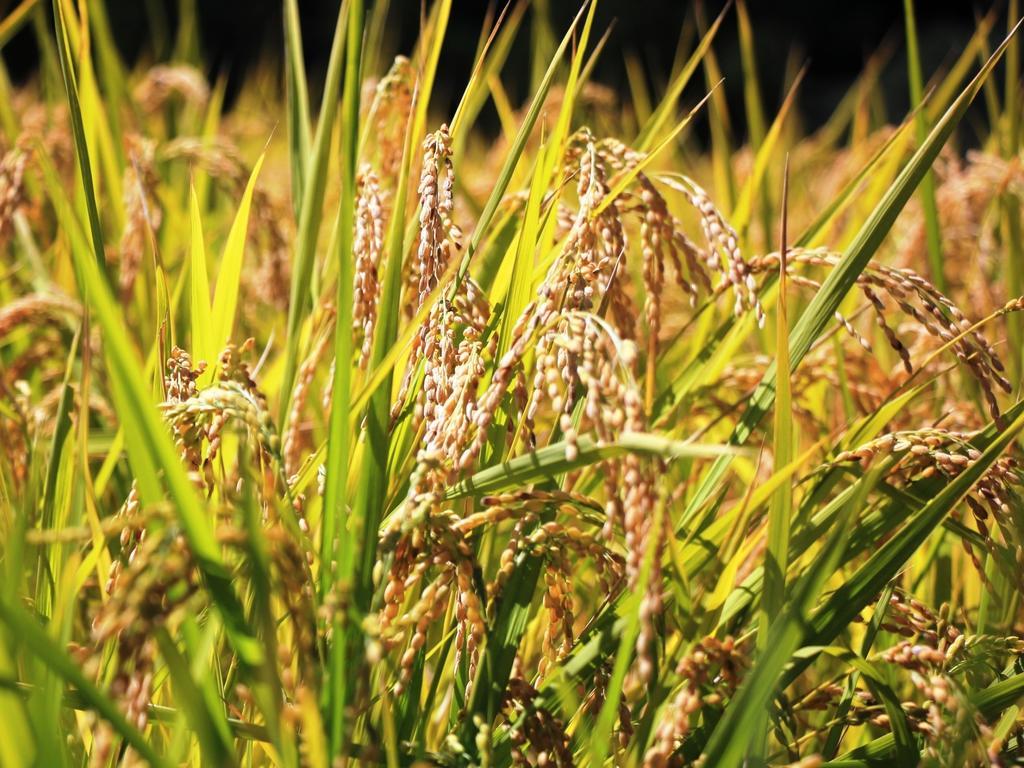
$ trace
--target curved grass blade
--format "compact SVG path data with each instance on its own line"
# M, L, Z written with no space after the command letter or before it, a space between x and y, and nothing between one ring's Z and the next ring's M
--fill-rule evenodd
M22 2L6 15L0 23L0 49L2 49L10 40L23 26L29 19L29 15L40 0L22 0Z
M207 351L211 356L218 355L231 338L240 288L243 262L251 205L256 182L265 157L261 155L253 168L226 241L210 312L210 329L212 336L205 344ZM206 373L207 380L212 379L215 367L211 363ZM207 358L208 362L212 363L213 359Z
M190 335L194 360L213 361L216 351L213 341L215 335L211 320L210 291L201 217L196 191L194 185L190 189L190 207L191 237L189 271L190 277Z
M678 101L690 79L708 51L715 36L731 5L731 0L723 9L704 35L684 66L673 79L665 95L635 140L634 146L637 151L646 152L654 145L662 128L670 119Z
M93 251L99 269L105 280L109 283L110 277L107 271L102 230L97 204L94 193L95 188L76 78L74 64L70 53L62 0L53 0L53 12L60 67L68 100L74 146L83 185Z
M496 75L504 66L527 7L527 3L521 0L512 6L510 0L502 11L482 49L453 116L450 127L453 138L453 151L456 167L462 155L468 132L461 130L463 124L472 125L486 103L487 95L486 85L492 76Z
M755 194L759 191L765 194L766 190L762 185L776 145L807 69L803 67L793 82L767 134L756 153L752 172L741 189L731 220L732 224L743 237L749 226ZM760 198L763 206L765 196L761 193Z
M689 458L709 458L735 453L740 450L732 447L677 441L656 434L625 432L613 443L601 444L585 434L577 438L578 455L571 461L566 459L566 442L559 442L546 446L536 451L479 471L469 478L454 485L446 491L445 498L450 500L499 492L508 488L523 486L543 480L549 480L579 468L631 452L662 457L666 459Z

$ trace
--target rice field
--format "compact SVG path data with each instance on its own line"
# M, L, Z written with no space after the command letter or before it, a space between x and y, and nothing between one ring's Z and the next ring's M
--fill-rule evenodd
M490 13L452 110L436 99L454 1L426 3L413 49L393 50L388 22L402 4L340 2L325 80L307 76L298 0L283 0L283 62L254 69L228 109L225 78L207 80L185 0L171 57L128 65L119 56L103 0L20 0L0 21L0 48L26 29L38 40L39 72L23 86L0 72L0 766L608 766L1012 766L1024 762L1024 506L1022 502L1024 267L1020 2L979 17L973 37L936 72L922 71L912 0L904 0L904 37L871 57L826 124L808 131L798 111L804 70L793 66L781 99L760 90L756 29L742 0L714 18L694 9L670 71L642 74L628 57L629 88L615 92L590 77L600 57L624 58L586 2L568 28L555 25L547 3L513 2ZM743 61L743 114L727 103L715 50L734 29ZM905 63L911 111L887 114L878 83L893 59ZM510 50L530 49L530 92L520 105L508 93ZM498 136L481 127L496 112Z

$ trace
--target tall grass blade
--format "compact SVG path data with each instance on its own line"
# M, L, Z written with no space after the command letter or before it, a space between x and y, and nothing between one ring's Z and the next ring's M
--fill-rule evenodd
M334 124L338 106L345 39L345 25L349 15L348 0L343 0L338 14L311 156L304 171L301 198L302 203L298 222L289 299L284 371L280 393L278 423L284 431L299 354L301 328L310 304L310 282L313 270L315 251L323 213L322 209Z
M289 142L289 156L291 172L291 188L293 192L293 206L296 217L301 216L302 200L310 154L311 124L308 89L303 49L301 28L297 0L284 0L284 25L286 60L287 123Z
M929 170L924 176L921 182L921 199L924 210L928 261L932 279L940 291L946 291L946 282L943 272L941 242L938 207L936 198L934 174ZM911 104L916 107L921 104L923 97L923 80L913 0L904 0L904 15L906 27L909 85ZM918 108L915 118L915 122L918 142L923 142L927 135L928 129L926 113Z
M337 307L334 341L335 362L327 447L327 476L325 485L321 527L320 589L322 595L327 595L337 577L346 585L352 582L355 548L348 526L348 471L351 453L350 424L350 402L352 367L352 314L354 267L353 243L355 222L356 161L359 144L358 124L362 50L363 0L351 0L341 117L347 128L343 133L341 142L342 192L338 213L338 242L336 257L338 262ZM331 756L342 752L346 728L344 720L352 669L351 643L343 642L343 619L335 622L334 633L336 640L329 651L332 689L328 696L328 746ZM337 563L337 573L332 573L332 563Z
M230 341L234 324L241 281L251 206L256 182L263 163L263 155L256 162L247 184L226 241L215 288L210 314L210 326L212 334L208 351L216 354ZM209 370L211 376L213 366Z
M635 148L642 152L649 150L658 140L658 135L670 120L685 87L708 51L721 24L728 12L731 3L727 3L725 7L703 35L697 46L683 67L672 80L665 95L634 141Z
M74 64L69 49L69 44L64 16L64 8L61 0L53 0L53 11L60 68L68 101L72 132L81 180L86 193L85 197L92 247L99 269L109 283L106 264L103 235L98 209L93 191L95 189L90 158L89 148L87 143Z
M193 354L197 360L212 361L217 352L215 340L220 336L215 330L212 321L211 295L210 288L199 204L194 185L190 189L190 206L191 238L189 272L190 278L190 336Z

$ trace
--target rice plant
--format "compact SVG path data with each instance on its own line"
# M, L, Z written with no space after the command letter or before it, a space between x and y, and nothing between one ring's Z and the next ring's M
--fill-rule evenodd
M712 21L696 10L672 71L631 77L631 92L615 93L590 80L598 56L621 56L586 2L568 28L556 29L547 3L514 2L488 16L465 87L449 115L433 97L455 2L427 4L413 50L390 50L388 3L341 2L322 93L307 80L298 0L283 0L284 65L257 70L227 110L224 80L206 81L183 1L180 33L168 56L129 66L116 53L103 0L23 0L0 21L0 46L30 27L41 51L38 77L17 89L0 68L0 766L685 765L722 766L1016 765L1024 753L1024 509L1021 492L1024 249L1019 2L981 18L970 42L939 72L922 72L912 0L904 2L911 113L891 116L875 96L887 52L873 56L830 120L814 133L800 128L795 67L777 104L758 89L756 33L743 0ZM730 119L714 50L734 14L744 68L745 120ZM505 91L507 57L518 39L531 38L533 90L520 106ZM494 141L478 125L493 107L502 126Z

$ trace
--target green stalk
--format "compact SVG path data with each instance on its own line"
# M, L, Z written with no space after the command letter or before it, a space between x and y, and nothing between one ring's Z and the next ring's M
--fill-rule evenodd
M772 622L785 605L786 579L790 541L790 521L793 503L792 482L785 481L779 484L772 496L768 511L767 538L764 562L764 582L758 625L757 645L759 653L767 652ZM776 361L778 368L777 389L774 412L774 434L773 455L776 469L788 466L794 458L793 435L794 414L792 407L788 343L787 256L788 155L783 178L779 281L776 327ZM766 717L760 721L752 742L754 762L762 760L767 744Z
M278 423L281 432L284 433L299 356L302 325L310 304L310 282L313 270L315 250L323 213L323 203L335 117L338 105L345 40L345 25L349 16L348 9L349 0L343 0L338 15L312 154L305 172L288 309L285 368L280 390Z
M303 47L297 0L285 0L284 14L286 47L285 68L289 156L292 176L291 187L293 194L292 204L296 217L302 217L302 193L305 183L307 166L309 162L311 126L308 90L303 51Z
M741 61L743 76L744 100L749 131L750 145L756 156L765 140L767 131L757 65L754 35L745 0L737 0L737 19L739 32ZM771 200L768 185L760 185L759 196L763 243L767 249L771 239L772 227Z
M60 68L70 109L71 124L79 170L86 193L85 199L93 251L97 260L97 265L109 285L111 281L106 262L103 236L98 209L93 191L95 189L90 158L83 121L75 72L69 47L61 0L53 0L53 10L56 29L55 33L59 55Z
M774 443L773 450L776 469L787 466L793 461L793 423L794 415L792 410L788 338L787 279L786 271L787 259L786 231L787 227L786 201L788 190L788 158L783 184L783 199L780 252L779 285L776 327L776 361L778 366L777 387L774 412ZM769 510L764 583L758 639L759 648L763 650L768 638L768 628L772 618L778 613L784 601L792 503L792 483L782 482L774 493Z
M376 561L379 525L384 511L389 483L388 460L391 439L389 422L392 391L392 373L389 367L370 396L365 416L363 456L351 511L348 515L338 554L338 573L335 580L347 598L348 608L337 649L332 649L333 704L329 707L331 747L335 754L339 754L346 736L343 711L350 703L358 687L368 691L368 672L361 620L370 610L373 597L373 568ZM406 202L414 151L425 127L427 107L451 9L451 0L440 0L430 32L429 44L408 131L385 248L386 262L379 305L379 312L368 369L374 371L381 367L394 346L398 331L405 237ZM348 328L338 331L350 334L350 319ZM341 416L352 417L348 408ZM336 368L345 364L339 359ZM332 512L325 505L325 514Z
M934 174L930 169L922 179L920 192L924 212L929 266L932 279L938 289L945 294L946 288L942 263L941 240ZM908 71L911 107L916 108L920 106L923 100L923 81L913 0L904 0L908 56ZM915 120L918 143L925 141L928 130L928 121L926 111L922 109L917 109Z
M1014 297L1024 294L1024 234L1021 216L1021 197L1009 189L1000 196L1000 204L1004 215L1006 240L1009 250L1006 260L1009 294ZM1021 107L1019 95L1020 84L1020 42L1015 38L1007 49L1004 105L1005 119L1005 132L1002 144L1003 156L1009 160L1018 156L1021 138ZM1008 321L1011 344L1008 351L1012 368L1018 380L1024 370L1024 353L1020 350L1024 336L1024 320L1015 314ZM1010 0L1008 11L1010 24L1019 18L1020 10L1019 0Z
M337 249L338 275L336 299L337 310L334 337L335 362L327 450L327 471L321 521L320 554L320 592L322 601L333 587L335 578L347 579L351 573L353 544L351 537L347 534L348 512L347 481L351 454L350 405L352 362L352 313L354 261L353 245L357 149L359 145L359 115L363 21L363 0L352 0L349 9L345 80L342 101L342 119L344 127L341 138L342 192L337 217ZM326 689L330 755L342 754L346 730L345 717L348 695L349 663L353 661L343 643L342 616L334 621L334 641L329 652L330 686ZM346 580L339 585L344 590L351 586ZM333 573L332 565L337 560L338 574Z

